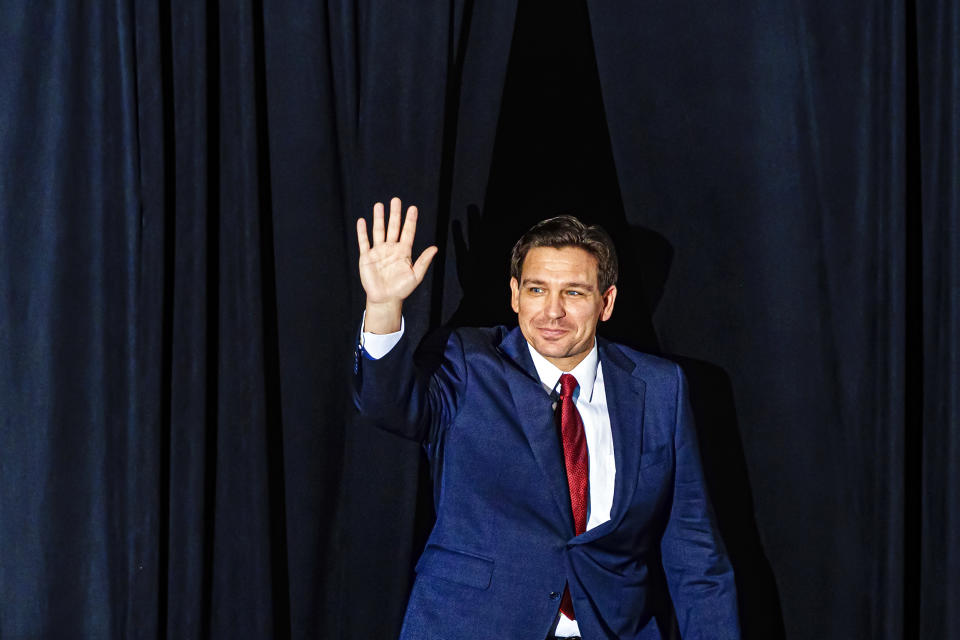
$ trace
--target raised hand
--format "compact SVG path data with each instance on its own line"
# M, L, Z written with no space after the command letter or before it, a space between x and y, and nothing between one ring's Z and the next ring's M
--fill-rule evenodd
M357 219L357 231L359 251L359 271L362 285L367 296L365 330L375 333L387 333L399 330L403 302L422 281L431 262L438 249L434 246L429 247L412 263L412 247L416 231L417 209L413 206L409 207L401 228L401 201L394 197L390 202L390 212L388 222L384 226L384 205L376 202L373 209L372 247L369 239L365 218Z

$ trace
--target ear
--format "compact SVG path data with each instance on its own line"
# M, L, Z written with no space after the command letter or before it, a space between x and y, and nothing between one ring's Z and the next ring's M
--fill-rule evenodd
M603 304L601 309L600 320L602 321L606 321L610 318L612 314L617 293L617 289L615 285L611 285L602 295Z
M511 297L511 307L515 313L519 313L519 283L515 277L511 277L510 281Z

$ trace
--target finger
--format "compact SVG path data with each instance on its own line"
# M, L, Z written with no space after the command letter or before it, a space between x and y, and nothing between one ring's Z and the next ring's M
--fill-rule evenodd
M416 227L418 215L418 209L414 206L410 206L407 211L399 241L402 244L412 247L416 231Z
M413 265L413 270L418 283L422 281L432 260L438 252L438 248L435 246L430 246L424 250Z
M358 244L360 256L364 256L369 251L370 247L365 218L358 218L356 225Z
M374 205L373 212L373 245L376 246L384 242L384 204L379 202Z
M401 211L401 202L399 198L393 197L390 202L390 211L386 237L386 242L397 242L400 233Z

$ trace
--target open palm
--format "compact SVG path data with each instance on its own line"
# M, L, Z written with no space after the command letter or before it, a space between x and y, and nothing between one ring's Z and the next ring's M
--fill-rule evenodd
M358 244L360 253L359 270L362 285L367 297L367 304L398 304L408 297L423 280L430 263L438 251L434 245L424 250L414 263L412 259L412 248L416 230L417 207L409 207L401 228L401 201L394 197L390 203L389 221L384 225L384 207L382 203L375 203L373 211L372 247L368 235L366 221L362 218L357 221Z

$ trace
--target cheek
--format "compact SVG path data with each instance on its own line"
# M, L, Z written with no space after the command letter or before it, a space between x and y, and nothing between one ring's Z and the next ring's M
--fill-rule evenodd
M518 300L517 307L517 312L520 317L528 320L536 316L539 312L539 307L536 301L528 298L522 300Z
M598 315L588 314L579 315L576 320L577 326L577 332L579 336L585 336L590 333L591 328L595 326L598 320Z

